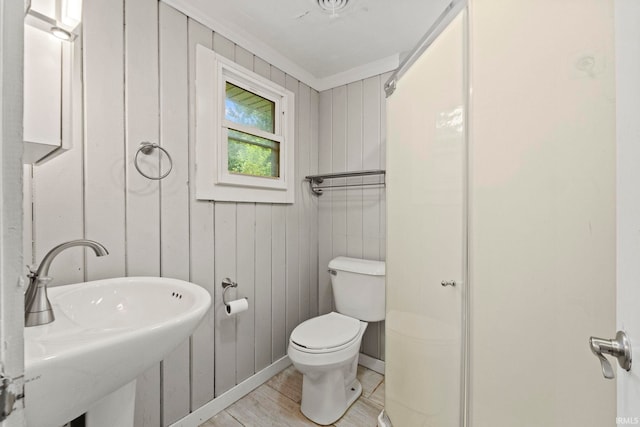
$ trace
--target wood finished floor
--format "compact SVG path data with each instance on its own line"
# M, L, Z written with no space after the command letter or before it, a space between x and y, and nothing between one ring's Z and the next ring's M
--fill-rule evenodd
M302 375L291 365L286 369L246 396L204 423L199 427L230 427L305 426L317 426L300 412L300 405L302 385ZM384 398L384 376L359 365L357 376L363 387L362 395L333 426L342 427L377 427L377 418L383 408Z

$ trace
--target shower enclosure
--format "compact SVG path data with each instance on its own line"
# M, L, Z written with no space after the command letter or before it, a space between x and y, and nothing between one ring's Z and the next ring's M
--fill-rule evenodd
M388 140L388 179L387 183L388 211L388 280L386 329L387 351L386 409L396 426L454 426L460 424L464 374L462 351L463 346L466 269L466 143L467 106L465 76L465 39L466 11L458 9L448 11L437 24L443 28L426 49L400 79L390 82L396 88L387 100Z
M615 337L615 86L613 59L613 2L597 0L562 1L453 0L387 84L387 286L385 411L395 427L546 427L615 425L615 382L603 378L599 360L590 352L589 336Z

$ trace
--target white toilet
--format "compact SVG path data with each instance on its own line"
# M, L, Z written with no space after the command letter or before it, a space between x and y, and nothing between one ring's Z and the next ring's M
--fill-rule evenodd
M310 319L297 326L291 334L288 350L288 355L293 364L303 375L303 382L301 410L306 417L318 424L327 425L339 419L362 392L362 386L356 378L359 352L363 335L369 321L380 321L385 319L385 262L343 257L338 257L329 262L334 300L337 312L333 312Z

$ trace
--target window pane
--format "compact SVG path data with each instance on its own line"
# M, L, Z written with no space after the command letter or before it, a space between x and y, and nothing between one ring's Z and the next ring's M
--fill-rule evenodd
M256 94L234 85L226 81L225 117L226 119L239 124L250 126L272 133L275 132L274 120L275 112L275 103Z
M279 177L279 142L266 139L245 133L229 129L228 132L228 171L231 173L264 177Z

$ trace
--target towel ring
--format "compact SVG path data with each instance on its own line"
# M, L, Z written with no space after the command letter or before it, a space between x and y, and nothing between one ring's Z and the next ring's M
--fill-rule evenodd
M137 171L143 176L151 180L160 180L168 176L172 169L173 165L172 158L166 149L157 144L144 141L140 143L140 147L137 151L134 160L134 164ZM146 155L150 155L156 148L163 152L169 160L169 169L165 173L160 175L156 177L145 174L140 168L138 163L138 159L140 152Z

